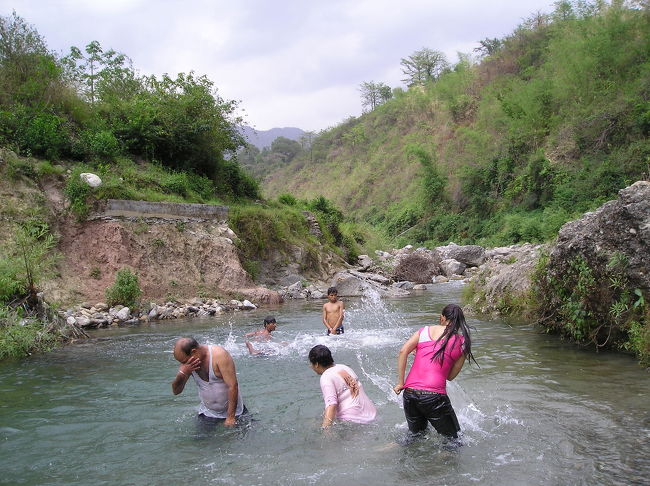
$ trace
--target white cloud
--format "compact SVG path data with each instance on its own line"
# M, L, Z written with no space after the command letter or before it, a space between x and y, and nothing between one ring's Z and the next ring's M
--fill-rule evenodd
M145 74L173 74L192 70L213 80L224 98L241 100L241 107L246 110L249 122L264 130L277 126L297 126L304 129L322 129L361 112L358 87L362 81L383 81L394 87L401 84L400 59L425 46L445 52L454 61L457 51L469 52L481 38L500 37L511 32L522 19L539 10L551 11L552 0L495 0L491 2L472 0L443 1L439 0L316 0L309 2L294 0L271 2L264 0L195 0L183 2L174 0L52 0L48 1L0 0L0 14L7 15L13 10L35 26L54 50L66 52L70 45L84 46L92 40L98 40L103 46L123 52L133 59L135 67Z

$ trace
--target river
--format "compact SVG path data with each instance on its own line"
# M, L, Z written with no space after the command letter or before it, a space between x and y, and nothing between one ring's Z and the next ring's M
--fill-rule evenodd
M449 283L404 299L382 300L374 296L346 300L346 335L326 338L320 318L322 302L290 302L277 308L223 315L216 318L157 322L134 328L97 331L90 341L22 361L0 364L0 483L18 485L108 485L199 484L254 485L287 484L345 485L357 480L360 484L533 485L613 485L648 484L650 473L650 376L629 356L580 348L545 334L531 324L471 318L474 352L480 367L467 365L447 389L462 427L461 446L447 443L433 431L416 441L406 442L407 429L399 398L392 392L398 348L418 327L435 322L443 305L460 300L461 283ZM191 334L201 342L223 344L234 356L243 397L253 419L235 429L199 427L194 414L198 400L195 386L190 380L183 395L172 396L170 384L178 368L171 352L176 337ZM323 405L317 375L309 368L306 354L314 344L328 344L336 361L353 367L378 410L378 421L372 425L338 424L325 434L320 428ZM269 356L249 356L241 335L258 328L269 311L277 316L278 326L273 343L263 345Z

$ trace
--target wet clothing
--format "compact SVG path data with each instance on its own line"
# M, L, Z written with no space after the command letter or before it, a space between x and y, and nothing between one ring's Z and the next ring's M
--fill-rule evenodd
M376 409L373 403L366 394L354 371L348 366L340 364L336 364L323 372L320 378L320 385L326 407L333 405L337 405L337 410L336 419L365 424L372 422L376 416ZM358 388L358 392L355 397L344 378L346 373L355 381Z
M208 346L209 364L209 381L207 382L200 377L196 371L192 372L198 391L201 402L198 409L198 413L206 417L221 419L227 418L228 402L228 392L229 388L222 378L216 376L214 372L212 353L212 346ZM238 416L242 414L244 410L244 406L240 391L239 394L235 415Z
M337 328L334 334L338 335L340 334L344 334L344 326L342 325ZM328 329L326 332L326 335L330 335L331 333L332 332Z
M432 340L429 334L429 327L425 327L420 330L420 339L417 345L415 359L406 379L404 386L416 389L430 391L442 394L446 394L446 379L455 362L459 359L462 354L462 345L464 342L464 337L457 335L452 335L447 343L442 364L436 359L433 363L431 359L435 352L439 349L442 342L441 340Z
M442 340L432 340L429 333L429 327L425 327L420 330L419 341L417 345L415 358L404 385L403 399L405 415L409 429L412 433L417 433L425 430L428 422L442 435L455 438L460 430L457 418L446 392L446 381L450 371L456 361L461 357L464 340L463 336L455 335L449 337L444 354L444 359L442 364L437 360L431 361L432 357L442 344Z
M455 438L460 430L459 424L448 395L431 392L422 393L422 391L408 388L403 391L403 398L404 410L409 430L413 433L421 432L425 430L428 422L435 428L438 433L450 437Z

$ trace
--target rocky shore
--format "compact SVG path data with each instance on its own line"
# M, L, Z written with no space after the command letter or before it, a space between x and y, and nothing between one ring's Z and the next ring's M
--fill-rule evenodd
M69 325L75 325L83 329L90 329L132 325L153 320L161 320L194 317L206 317L218 315L225 312L248 310L253 310L258 307L248 300L241 301L237 300L231 300L227 303L220 303L212 299L193 299L185 303L169 302L162 304L151 303L145 308L141 310L118 305L110 308L106 303L101 302L93 304L84 303L77 307L67 310L63 315Z

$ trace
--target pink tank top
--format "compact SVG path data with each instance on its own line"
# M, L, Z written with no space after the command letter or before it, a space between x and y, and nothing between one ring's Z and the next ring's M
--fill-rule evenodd
M430 391L442 394L446 394L446 379L455 362L459 359L462 354L462 346L464 342L464 338L459 335L453 335L450 337L445 350L442 366L437 358L433 363L431 359L434 354L440 347L442 341L432 340L429 336L429 328L425 327L420 330L420 339L417 346L415 358L406 380L404 386L410 388Z

